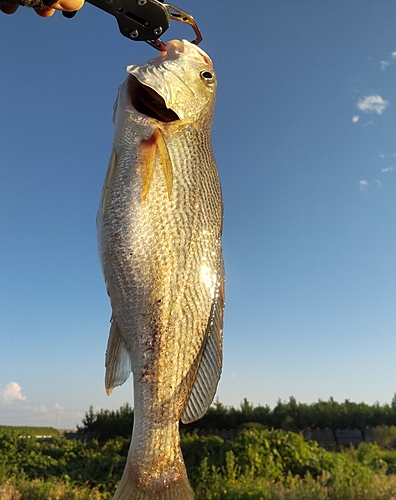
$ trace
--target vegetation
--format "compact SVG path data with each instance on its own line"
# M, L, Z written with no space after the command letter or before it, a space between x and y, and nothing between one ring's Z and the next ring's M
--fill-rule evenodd
M181 444L191 484L198 500L396 500L396 427L384 426L377 428L378 444L364 443L358 447L336 452L327 451L314 442L306 442L300 433L266 427L260 422L248 425L247 414L252 418L265 412L256 409L245 400L240 410L229 409L217 403L211 412L226 418L234 418L238 429L233 440L224 440L217 436L202 436L184 431ZM124 468L130 437L132 409L127 405L115 412L103 411L96 413L91 409L87 412L81 429L98 435L100 440L71 440L57 436L51 439L40 441L20 429L0 427L0 499L5 500L111 500ZM127 438L109 436L109 421L127 433ZM285 403L289 411L292 405Z
M247 423L255 422L267 427L278 429L291 430L297 432L307 428L335 429L363 429L367 427L389 426L396 425L396 394L390 405L355 403L348 400L342 403L337 403L332 397L326 402L321 400L310 405L297 402L295 398L291 397L288 402L278 401L277 405L272 409L268 406L254 406L245 399L239 408L227 407L217 401L210 409L205 416L199 421L189 426L201 429L236 429Z
M375 444L362 444L359 448L337 453L326 452L314 442L306 443L300 434L278 430L262 430L242 430L234 441L224 441L216 436L185 435L182 440L182 447L191 483L195 491L197 500L225 499L282 500L390 500L395 498L396 476L389 474L389 466L386 460L391 456L394 464L395 452L384 452ZM123 469L128 445L128 440L119 438L100 445L97 441L85 442L60 438L42 442L19 437L16 432L0 432L1 461L0 466L0 499L5 500L110 500Z
M18 432L22 436L29 436L33 437L38 436L47 436L60 437L61 435L60 431L52 427L44 427L22 426L10 426L0 425L0 432L12 430Z
M203 418L198 421L188 425L181 424L181 433L190 433L196 431L220 429L229 430L239 430L246 427L267 428L281 429L299 432L308 428L333 429L359 429L395 426L395 433L392 439L396 442L396 394L390 405L355 403L348 400L342 403L338 403L331 398L327 402L319 401L310 405L299 403L292 396L288 402L278 401L277 405L272 409L268 406L254 406L245 399L239 408L227 407L219 402L214 403ZM79 430L93 435L101 442L121 436L126 438L130 438L133 420L133 409L127 404L116 411L103 410L94 413L92 406L86 415Z
M16 431L2 431L0 435L0 483L9 480L22 480L22 484L26 480L46 481L61 480L67 485L89 486L91 488L97 488L102 491L113 491L122 473L128 448L128 441L121 439L110 441L101 446L97 441L85 442L78 440L69 440L62 437L44 441L40 441L22 436Z
M99 442L105 442L113 438L122 437L130 440L133 424L133 410L130 405L127 403L118 410L114 411L100 409L102 410L94 413L92 405L82 421L83 425L82 427L78 426L79 433L92 434Z

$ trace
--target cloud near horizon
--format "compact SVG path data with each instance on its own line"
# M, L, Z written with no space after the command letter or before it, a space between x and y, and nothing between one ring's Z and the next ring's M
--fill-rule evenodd
M381 96L377 94L378 95L370 95L359 100L357 104L357 108L361 111L367 113L375 113L381 115L388 106L390 101L384 100Z
M9 383L3 388L0 388L0 397L2 402L8 404L12 404L17 402L26 401L27 398L22 394L22 389L20 385L16 382L13 381Z
M60 428L74 428L77 422L81 421L84 415L84 411L74 410L70 410L60 403L56 402L49 407L43 404L39 404L33 403L24 395L20 384L14 381L4 385L0 385L0 424L5 425L37 425L41 426L45 425L56 426Z

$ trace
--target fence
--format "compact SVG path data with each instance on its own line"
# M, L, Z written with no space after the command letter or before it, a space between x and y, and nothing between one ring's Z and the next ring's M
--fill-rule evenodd
M328 450L332 450L338 447L342 447L357 446L361 443L366 442L374 442L374 433L373 429L368 429L362 430L358 429L346 430L342 430L338 429L334 431L330 429L305 429L302 434L306 440L313 440L317 441L319 445Z
M304 439L317 441L320 446L328 450L333 450L339 447L357 446L363 442L374 442L374 430L370 429L360 430L361 429L343 430L338 429L334 431L328 428L326 429L305 429L303 432ZM220 437L225 440L233 440L237 433L233 429L227 430L212 429L204 430L202 429L198 431L198 435L205 436L215 435Z

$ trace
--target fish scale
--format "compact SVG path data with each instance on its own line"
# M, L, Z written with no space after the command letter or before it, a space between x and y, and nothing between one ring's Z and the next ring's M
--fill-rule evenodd
M109 394L114 387L123 384L132 370L134 391L134 426L126 467L114 500L193 499L180 448L179 421L189 422L201 417L206 411L214 396L221 371L222 331L224 300L224 273L221 244L223 209L220 183L210 141L216 84L211 61L203 51L186 41L172 41L167 44L167 51L148 63L129 67L130 76L120 88L115 110L115 134L112 154L103 189L97 220L100 259L113 312L106 358L106 389ZM201 73L213 75L213 81L205 81ZM158 114L153 103L159 102ZM147 86L151 89L147 99Z

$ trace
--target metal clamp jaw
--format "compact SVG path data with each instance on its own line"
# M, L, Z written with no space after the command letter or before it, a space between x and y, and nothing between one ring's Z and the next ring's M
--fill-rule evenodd
M201 43L202 37L200 31L193 17L181 10L160 0L85 0L93 5L111 14L116 18L121 34L129 39L137 41L144 41L148 43L158 50L165 51L165 44L158 38L170 27L170 20L176 20L190 25L194 30L196 37L192 43L197 44ZM0 0L0 3L5 5L17 3L24 6L39 8L44 8L51 7L55 0ZM72 18L77 13L64 11L63 14L65 18Z
M201 33L193 17L181 10L169 4L163 3L158 0L86 0L91 4L111 14L116 18L121 34L129 39L137 41L145 41L158 50L165 51L165 44L158 38L169 28L171 19L186 23L193 27L196 37L192 43L199 44L202 39Z

